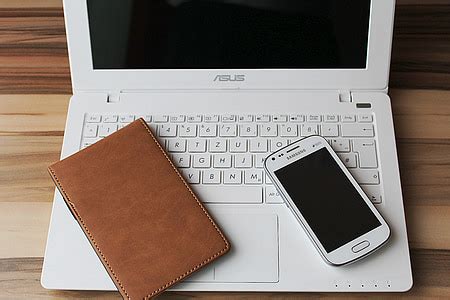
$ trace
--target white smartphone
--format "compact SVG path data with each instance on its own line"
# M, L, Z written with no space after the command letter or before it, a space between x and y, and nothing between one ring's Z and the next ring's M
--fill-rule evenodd
M287 205L302 226L325 261L332 265L338 266L348 264L368 255L383 245L388 239L390 235L390 228L386 222L368 198L325 139L319 136L311 136L289 145L268 156L265 161L265 169Z

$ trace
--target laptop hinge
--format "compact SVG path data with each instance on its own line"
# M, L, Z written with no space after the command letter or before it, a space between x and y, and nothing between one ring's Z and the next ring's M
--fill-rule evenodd
M351 92L347 90L340 90L339 93L339 101L342 102L353 102L352 96L353 98L353 96Z
M121 95L121 91L117 91L115 92L107 93L107 103L116 103L120 102Z

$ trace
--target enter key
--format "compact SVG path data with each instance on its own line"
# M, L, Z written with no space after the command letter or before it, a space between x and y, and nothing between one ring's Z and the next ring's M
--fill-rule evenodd
M376 150L375 140L369 139L355 139L353 142L353 150L359 154L360 168L376 168L378 167Z

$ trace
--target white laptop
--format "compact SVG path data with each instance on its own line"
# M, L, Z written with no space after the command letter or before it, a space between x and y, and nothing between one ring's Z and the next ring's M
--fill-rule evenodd
M187 180L229 237L233 247L228 255L170 290L185 291L406 291L413 286L390 100L387 94L395 0L263 0L65 0L64 5L74 94L70 103L62 153L63 158L95 142L140 117L147 121ZM280 197L264 172L262 163L267 154L310 134L319 134L327 139L390 225L392 235L387 245L367 258L347 266L333 267L325 263ZM56 190L42 275L42 286L51 289L92 290L113 290L117 289Z

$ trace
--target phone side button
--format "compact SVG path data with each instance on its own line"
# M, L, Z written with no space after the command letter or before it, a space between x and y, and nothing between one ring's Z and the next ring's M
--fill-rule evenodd
M363 250L369 246L370 244L370 242L366 240L364 241L363 241L352 247L352 251L355 253L359 252Z

